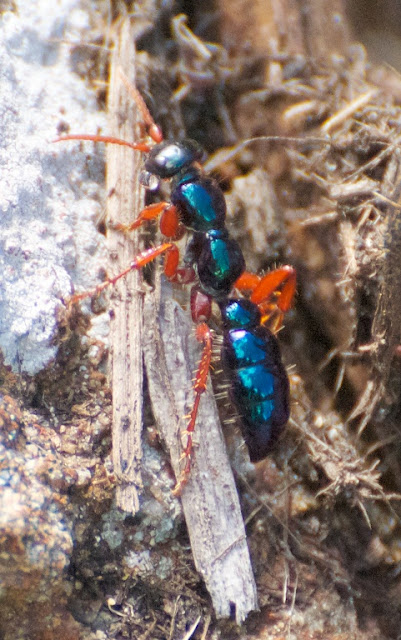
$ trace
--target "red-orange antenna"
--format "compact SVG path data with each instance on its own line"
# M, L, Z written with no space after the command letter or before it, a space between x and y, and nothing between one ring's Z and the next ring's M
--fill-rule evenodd
M163 135L160 127L155 123L145 102L141 94L130 82L120 67L118 70L119 75L127 90L134 100L141 114L149 135L155 143L159 143L163 141Z
M70 140L75 140L99 142L108 143L114 144L122 146L126 146L138 151L148 153L152 147L149 143L143 142L133 143L117 138L109 136L96 135L86 134L71 134L52 140L55 142Z
M119 67L118 72L127 90L135 102L140 112L148 134L152 141L158 144L163 141L163 135L160 127L155 123L143 98L137 89L133 86ZM148 153L152 147L152 143L143 141L133 143L117 138L110 136L105 136L93 134L71 134L55 139L53 142L72 140L79 140L97 142L109 143L128 147L141 152Z

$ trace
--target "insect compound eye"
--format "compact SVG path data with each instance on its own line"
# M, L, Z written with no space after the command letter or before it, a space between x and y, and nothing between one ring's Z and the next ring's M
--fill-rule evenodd
M139 180L140 184L150 191L154 191L158 189L160 182L159 178L150 172L142 169L139 176Z

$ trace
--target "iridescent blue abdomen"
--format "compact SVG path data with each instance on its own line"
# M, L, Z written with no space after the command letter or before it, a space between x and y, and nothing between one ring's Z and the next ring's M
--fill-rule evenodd
M271 450L289 417L290 408L288 375L282 362L277 338L265 327L260 324L261 317L258 307L246 299L230 299L219 303L223 318L224 334L222 352L223 367L231 385L230 396L241 418L243 435L248 447L251 461L255 462L264 458Z

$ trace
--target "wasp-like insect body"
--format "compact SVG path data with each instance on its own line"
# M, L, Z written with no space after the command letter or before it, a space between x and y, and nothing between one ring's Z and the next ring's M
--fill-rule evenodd
M110 286L133 269L140 269L160 255L165 255L164 272L169 280L186 284L193 282L190 305L192 318L196 325L196 337L203 346L203 352L194 382L194 402L185 431L187 439L183 454L184 464L174 492L179 495L188 480L193 452L193 436L200 399L206 388L212 355L213 333L208 324L212 313L213 300L219 305L223 320L223 338L222 361L224 371L231 384L230 396L242 421L242 430L252 461L261 460L268 454L289 417L289 383L274 333L281 326L284 313L291 307L296 288L296 273L291 266L286 265L262 276L245 272L245 261L239 244L230 235L226 225L226 202L223 192L215 179L205 174L201 164L204 152L194 140L164 142L162 133L153 120L140 94L123 79L141 112L150 139L133 143L111 137L85 134L65 136L59 140L87 140L127 146L146 154L141 180L145 186L155 186L161 180L171 179L171 201L148 205L130 225L113 224L114 228L126 232L132 232L146 222L160 217L160 229L167 241L138 255L124 271L98 285L95 290L73 296L72 301L77 302ZM176 241L186 231L193 232L181 265ZM250 299L229 297L235 291L248 293Z

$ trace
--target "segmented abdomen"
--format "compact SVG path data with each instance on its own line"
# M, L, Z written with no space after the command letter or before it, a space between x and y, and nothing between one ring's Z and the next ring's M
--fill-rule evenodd
M231 386L230 395L241 419L243 435L248 447L251 461L255 463L268 455L289 417L290 409L288 376L281 360L280 350L276 337L265 327L260 324L260 314L257 306L247 300L239 300L231 299L220 305L224 321L224 334L222 352L223 367Z

